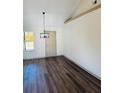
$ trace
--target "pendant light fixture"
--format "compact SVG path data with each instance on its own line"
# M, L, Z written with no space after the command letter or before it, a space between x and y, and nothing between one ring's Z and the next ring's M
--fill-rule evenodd
M40 38L49 38L49 34L47 32L46 34L45 25L45 12L42 12L43 16L43 33L40 33Z

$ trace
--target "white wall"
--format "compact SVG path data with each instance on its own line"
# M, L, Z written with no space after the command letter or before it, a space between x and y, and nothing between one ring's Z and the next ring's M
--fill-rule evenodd
M45 26L47 27L46 30L51 31L56 31L57 35L57 55L63 55L75 62L80 66L84 68L94 75L99 78L101 77L101 65L100 52L101 48L100 43L101 43L100 36L101 31L100 24L100 13L101 13L100 9L98 9L81 17L68 23L63 26L65 27L53 27ZM35 42L34 51L28 52L25 51L25 49L23 49L23 57L24 59L41 58L45 57L45 43L44 39L41 39L40 36L41 31L44 31L40 28L32 28L24 27L24 31L33 31L35 36Z
M85 15L81 17L66 24L65 23L63 36L64 42L64 55L71 60L75 62L80 66L86 69L91 73L97 77L100 78L101 76L101 61L100 57L101 47L101 31L100 13L101 13L100 9L98 9Z
M28 59L37 58L41 58L45 57L45 41L42 37L41 39L40 36L41 31L44 31L39 28L39 29L32 28L34 29L24 29L24 33L26 31L33 31L35 36L35 39L34 44L35 42L34 46L34 50L29 52L25 51L24 45L23 48L23 59ZM61 27L47 27L46 30L49 31L56 31L56 39L57 41L56 40L57 44L57 55L62 55L62 31Z

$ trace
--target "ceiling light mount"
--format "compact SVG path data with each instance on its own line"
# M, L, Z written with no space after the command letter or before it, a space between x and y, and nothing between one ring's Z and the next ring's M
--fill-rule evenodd
M45 14L45 12L41 12L44 14Z

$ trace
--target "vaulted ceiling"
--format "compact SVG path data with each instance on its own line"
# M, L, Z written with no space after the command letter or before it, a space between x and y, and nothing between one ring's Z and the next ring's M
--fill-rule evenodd
M24 0L23 17L24 20L23 21L24 29L38 28L42 27L42 16L43 18L42 12L45 11L46 13L46 26L51 26L55 27L58 26L62 26L64 22L76 9L80 1L81 0Z

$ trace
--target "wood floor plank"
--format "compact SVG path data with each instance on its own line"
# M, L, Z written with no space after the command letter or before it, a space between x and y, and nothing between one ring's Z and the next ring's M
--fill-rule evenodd
M23 74L23 93L101 93L101 81L96 78L88 73L84 70L78 66L73 62L69 60L63 56L58 56L60 57L53 57L41 59L24 60Z

